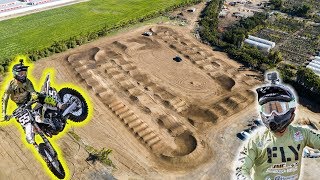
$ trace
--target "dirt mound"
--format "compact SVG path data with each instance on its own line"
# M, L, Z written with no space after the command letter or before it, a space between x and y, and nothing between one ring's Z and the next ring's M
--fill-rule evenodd
M174 32L171 28L163 26L155 26L157 27L153 27L152 30L157 33L158 33L164 32L166 34L170 33L168 32L173 33Z
M224 74L221 74L216 76L215 75L214 80L216 80L216 82L226 90L231 91L232 88L235 84L235 80L231 78Z
M177 149L173 152L174 156L183 156L187 155L191 153L195 150L197 146L197 142L194 136L193 136L188 132L186 132L176 137L175 138L175 142L177 146Z
M246 91L241 91L237 93L231 95L227 97L223 98L219 101L211 105L211 107L210 111L215 114L216 114L222 119L221 117L227 116L227 117L239 112L240 111L253 102L254 102L254 92L253 92L249 90L244 90Z
M214 67L219 68L221 65L219 63L215 62L211 62L211 63Z
M175 151L176 156L170 156L162 155L161 158L167 162L175 164L175 165L176 166L171 168L187 169L196 167L200 164L205 162L211 159L213 155L210 149L204 141L195 136L191 133L189 132L185 132L176 138L175 141L179 145L177 151Z
M134 42L144 45L136 50L147 50L156 49L161 47L159 43L160 42L155 41L150 38L142 36L142 37L131 39L127 40L127 42Z
M99 47L95 47L93 48L86 50L88 51L83 51L79 53L71 54L73 55L68 56L68 60L70 61L77 60L94 60L95 56L98 51L100 51L100 48Z
M107 55L105 50L99 50L94 56L93 60L96 61L97 65L103 64L107 62L108 58L107 60Z
M198 122L200 124L205 122L209 122L216 123L218 118L218 116L214 113L209 110L210 109L206 109L196 106L197 105L193 105L189 107L186 113L188 118L188 120L193 126L197 126Z
M112 41L112 46L113 46L118 49L124 52L128 47L124 44L123 43L118 41L114 41L113 43Z

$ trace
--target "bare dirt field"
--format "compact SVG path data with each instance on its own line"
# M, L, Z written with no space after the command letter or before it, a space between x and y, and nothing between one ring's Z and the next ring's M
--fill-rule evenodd
M40 77L45 67L54 67L56 71L55 82L59 83L70 82L82 87L90 94L94 109L93 117L85 127L75 127L74 132L79 135L84 142L98 149L105 147L113 150L111 158L117 169L111 170L98 163L92 164L85 161L89 154L82 147L69 136L57 140L70 171L72 179L106 179L107 174L111 174L118 179L229 179L233 171L232 163L242 142L236 138L236 134L245 128L250 120L257 118L254 86L261 84L261 74L243 69L241 65L230 59L224 53L212 51L210 47L200 43L183 27L164 25L153 25L139 28L130 32L102 39L37 62L33 73L34 77ZM0 158L8 163L5 167L1 162L0 179L5 178L10 179L18 177L11 173L17 171L22 179L49 179L39 163L28 150L24 147L14 126L4 126L0 130L3 139L0 143ZM319 114L311 113L306 108L301 108L300 114L304 117L309 117L313 120L319 122ZM146 31L152 31L154 35L147 37L140 35ZM176 62L172 59L176 56L182 57L182 62Z

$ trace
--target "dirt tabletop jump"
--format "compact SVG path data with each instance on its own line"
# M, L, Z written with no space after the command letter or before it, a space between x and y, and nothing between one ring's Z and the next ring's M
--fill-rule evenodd
M93 164L85 161L88 155L84 148L67 135L58 141L69 169L72 179L101 179L109 174L118 179L138 178L193 179L210 179L215 176L221 179L229 179L232 172L232 164L240 142L235 135L243 129L248 121L257 117L254 87L261 84L261 74L255 72L242 69L239 64L227 57L224 53L212 51L210 47L203 44L179 27L166 25L154 25L139 28L128 33L100 39L94 42L37 62L33 73L35 77L40 77L45 67L54 67L56 72L55 82L71 82L87 90L91 97L94 108L93 117L86 126L74 128L74 132L79 135L84 142L98 149L105 147L114 150L110 156L117 169L107 168L99 163ZM31 179L49 179L39 163L22 143L15 126L0 127L0 133L4 139L0 142L0 158L8 163L0 163L12 168L1 167L0 179L7 178L27 177ZM145 31L151 31L153 36L142 36ZM177 62L172 59L178 55L183 61Z

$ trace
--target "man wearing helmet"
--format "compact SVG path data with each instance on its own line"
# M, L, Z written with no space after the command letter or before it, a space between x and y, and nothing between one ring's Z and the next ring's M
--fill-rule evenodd
M273 72L268 74L268 80L271 80L271 84L258 88L257 89L260 115L266 128L261 130L251 137L240 153L236 170L236 175L237 179L289 180L299 179L301 166L301 161L303 149L306 145L312 148L320 149L320 134L317 134L309 129L289 125L294 120L296 105L295 97L292 91L287 87L278 83L277 72ZM253 167L254 173L252 178L250 174Z
M32 99L39 99L40 102L49 104L55 106L59 105L55 100L55 99L50 96L46 96L36 92L32 83L27 77L27 73L28 67L23 64L23 60L21 59L19 64L15 64L12 71L13 73L14 78L9 84L6 89L2 99L2 111L3 119L8 121L9 117L6 112L9 98L16 103L17 106L21 106L21 105L25 104ZM26 135L26 138L28 143L36 145L34 139L34 134L31 123L27 123L24 127ZM41 121L40 116L38 116L34 118L39 122Z

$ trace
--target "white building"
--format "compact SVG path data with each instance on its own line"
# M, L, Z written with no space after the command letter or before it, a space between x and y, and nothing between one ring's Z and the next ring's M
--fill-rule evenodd
M259 42L265 44L269 45L273 48L274 48L276 44L274 44L276 43L268 40L253 36L249 35L248 38L248 39Z
M243 41L251 46L255 47L264 52L270 52L270 51L272 48L270 45L266 44L256 41L248 39L245 39L245 41Z
M316 56L315 59L310 62L306 67L310 69L315 73L320 76L320 57L318 56Z

